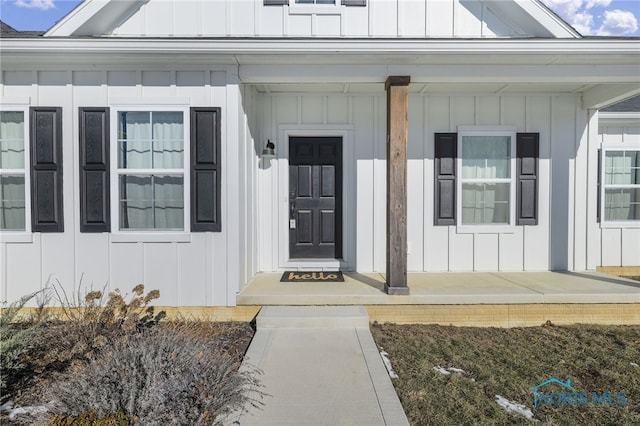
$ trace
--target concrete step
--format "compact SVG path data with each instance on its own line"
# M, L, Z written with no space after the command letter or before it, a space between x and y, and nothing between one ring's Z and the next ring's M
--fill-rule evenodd
M286 328L286 329L297 328L325 328L329 329L358 328L369 328L369 319L368 314L364 306L265 306L260 311L256 319L256 325L258 330L263 329Z

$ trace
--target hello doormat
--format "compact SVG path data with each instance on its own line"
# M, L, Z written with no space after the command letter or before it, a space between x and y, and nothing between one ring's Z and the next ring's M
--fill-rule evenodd
M344 277L342 272L338 271L285 271L281 278L280 282L344 282Z

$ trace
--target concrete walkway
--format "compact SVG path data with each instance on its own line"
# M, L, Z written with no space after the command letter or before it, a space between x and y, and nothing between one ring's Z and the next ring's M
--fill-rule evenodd
M361 306L265 306L257 316L257 330L246 355L242 366L253 365L262 370L261 380L265 387L264 407L259 409L252 408L235 423L243 426L258 425L367 425L408 425L408 422L370 332L367 311Z

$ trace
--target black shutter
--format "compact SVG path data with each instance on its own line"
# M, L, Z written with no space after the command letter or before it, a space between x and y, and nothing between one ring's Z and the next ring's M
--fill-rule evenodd
M538 185L539 133L518 133L516 138L517 176L516 190L517 196L516 225L538 225Z
M599 149L597 153L597 184L596 188L597 192L596 199L597 208L596 213L596 218L597 224L601 222L601 202L602 193L601 195L602 175L602 150Z
M198 232L212 231L217 232L221 231L220 214L220 138L221 108L191 108L191 232Z
M63 207L63 179L62 156L62 107L31 107L30 112L31 183L31 190L32 232L64 232Z
M264 0L264 3L262 3L266 6L274 6L289 5L289 0Z
M342 5L349 6L366 6L366 0L342 0Z
M109 108L105 107L98 108L83 107L79 109L79 133L80 177L79 181L80 191L80 232L108 232L110 228L110 194L109 171Z
M434 141L435 197L434 225L441 226L456 225L456 169L457 147L457 133L436 133Z

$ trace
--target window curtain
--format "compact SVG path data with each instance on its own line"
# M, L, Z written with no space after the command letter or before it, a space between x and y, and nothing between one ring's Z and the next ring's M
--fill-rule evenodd
M509 136L463 136L462 141L462 179L483 179L510 178L510 148L511 140Z
M462 184L462 224L509 224L509 194L510 184L506 183L484 184L486 183Z
M25 164L24 159L24 116L23 112L0 112L0 169L24 169Z
M162 172L163 169L184 169L184 131L183 114L179 112L121 112L119 118L119 168L124 169L151 169L148 174L121 175L119 184L120 190L120 229L184 229L184 175L169 175Z
M120 229L183 229L184 225L183 176L151 175L120 175L120 194L127 194L121 200Z
M640 152L634 151L607 151L605 158L605 221L612 221L640 220L640 188L617 188L614 186L623 185L640 185Z
M462 136L462 168L461 173L462 179L490 180L495 179L510 179L511 175L510 165L511 157L510 152L512 139L508 136ZM462 224L509 224L509 183L475 182L462 182Z
M26 230L25 215L25 181L24 176L0 175L0 229L9 230Z
M25 180L24 171L25 165L24 112L1 111L0 116L0 169L22 169L22 173L18 174L0 173L0 229L9 230L26 230L25 217Z

